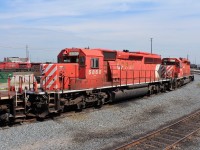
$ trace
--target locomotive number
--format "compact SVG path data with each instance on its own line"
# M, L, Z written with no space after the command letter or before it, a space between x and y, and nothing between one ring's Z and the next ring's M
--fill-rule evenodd
M101 74L101 70L96 69L98 70L95 69L93 70L89 70L89 75L94 75Z

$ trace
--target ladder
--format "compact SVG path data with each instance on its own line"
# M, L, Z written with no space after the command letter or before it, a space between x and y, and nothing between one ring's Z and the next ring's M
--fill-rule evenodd
M50 114L53 113L58 113L58 112L60 109L60 94L58 93L52 93L48 95L48 111Z
M26 117L25 112L26 114L26 109L25 98L23 98L23 95L19 93L17 93L13 98L13 104L14 102L13 107L14 105L13 114L15 122L22 122Z

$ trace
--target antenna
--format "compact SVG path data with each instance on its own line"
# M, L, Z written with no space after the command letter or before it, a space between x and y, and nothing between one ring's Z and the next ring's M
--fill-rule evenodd
M28 44L27 46L26 44L26 57L28 60L29 61L30 61L29 56Z
M26 45L26 58L30 57L29 56L28 51L28 45Z
M151 55L152 53L152 44L153 38L150 38L151 42Z

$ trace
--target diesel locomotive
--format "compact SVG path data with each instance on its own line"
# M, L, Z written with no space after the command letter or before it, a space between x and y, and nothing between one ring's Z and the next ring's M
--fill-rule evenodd
M127 50L120 51L116 50L101 49L73 48L68 48L61 50L57 57L57 63L40 64L40 79L39 83L35 82L34 83L33 89L23 91L9 100L9 102L5 101L1 101L0 106L0 120L5 121L23 119L27 118L29 116L34 116L40 118L44 118L52 114L57 114L65 111L67 107L75 106L77 111L81 111L82 109L90 106L94 106L99 108L104 104L146 95L150 95L154 93L164 92L167 90L173 90L189 82L194 80L194 76L190 72L190 61L184 58L164 58L162 59L160 55L143 52L130 52Z

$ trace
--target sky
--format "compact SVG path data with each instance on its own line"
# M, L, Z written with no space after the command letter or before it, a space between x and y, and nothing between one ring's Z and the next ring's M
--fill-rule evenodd
M164 57L188 57L192 63L200 63L200 0L112 0L56 0L0 0L0 62L5 57L26 57L26 44L28 49L31 61L51 61L56 62L58 53L65 48L78 47L103 48L117 50L127 49L131 51L138 51L151 52L151 42L150 38L153 38L152 42L153 52Z

